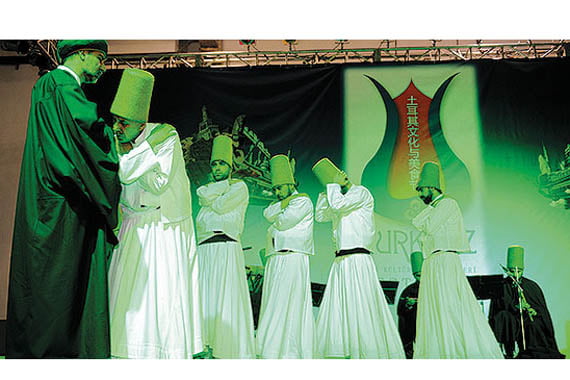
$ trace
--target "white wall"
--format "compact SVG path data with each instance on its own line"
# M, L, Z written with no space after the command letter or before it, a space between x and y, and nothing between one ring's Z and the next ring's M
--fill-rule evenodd
M38 69L29 65L22 65L18 67L0 65L0 196L0 319L6 319L9 259L11 250L14 217L20 167L26 133L31 90L38 77Z
M141 52L149 54L154 53L176 52L177 44L177 40L109 40L109 54L140 54Z

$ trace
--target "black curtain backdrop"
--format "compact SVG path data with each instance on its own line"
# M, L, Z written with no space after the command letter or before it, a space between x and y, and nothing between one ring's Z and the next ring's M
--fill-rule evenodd
M542 143L547 147L552 163L562 161L565 146L570 142L570 58L524 61L482 61L476 63L479 91L479 103L483 131L483 154L486 166L502 167L510 169L516 168L534 177L539 173L523 170L531 166L537 166L537 155L542 152Z
M219 69L166 69L148 70L156 76L149 121L170 123L176 127L182 139L196 132L201 118L201 107L205 104L209 117L217 124L230 130L237 115L246 114L245 125L254 131L272 154L287 153L290 148L293 156L297 161L297 175L301 183L302 191L318 187L317 181L311 173L311 167L320 157L327 156L339 164L342 156L341 77L342 66L337 65L316 67L266 67ZM86 89L88 97L99 105L101 114L110 117L108 112L123 70L111 70L104 74L97 84Z

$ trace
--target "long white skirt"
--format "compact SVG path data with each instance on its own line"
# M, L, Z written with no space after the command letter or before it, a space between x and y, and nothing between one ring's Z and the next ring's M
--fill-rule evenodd
M428 256L423 264L418 299L418 305L416 342L414 349L414 358L467 358L482 359L503 358L500 348L483 312L480 305L477 301L464 273L460 259L456 253L442 252Z
M179 223L162 224L159 211L150 211L124 219L119 234L119 244L113 254L109 271L111 351L112 356L128 358L192 358L192 354L202 351L197 263L193 225L191 217Z
M402 343L379 282L374 262L369 254L353 254L338 257L334 260L329 277L316 324L317 328L316 357L343 358L389 358L406 359Z
M260 358L275 359L310 359L313 355L314 327L314 320L312 312L312 301L309 268L309 257L302 253L289 253L282 255L273 255L269 257L265 270L259 322L257 332L257 352Z
M217 242L198 246L199 272L199 279L201 290L204 336L204 343L212 349L213 356L217 358L229 359L238 358L255 359L255 346L253 330L253 320L251 302L246 276L243 252L240 244L236 242Z

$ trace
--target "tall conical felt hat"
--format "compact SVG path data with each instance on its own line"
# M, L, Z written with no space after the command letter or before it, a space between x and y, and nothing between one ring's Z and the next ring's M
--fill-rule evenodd
M417 182L416 189L417 190L422 187L433 187L441 191L440 180L440 172L439 167L436 163L432 162L426 162L423 166L421 172L419 181Z
M322 158L313 166L312 170L314 174L319 180L323 185L328 185L326 184L332 183L337 174L342 171L337 167L327 158Z
M421 271L424 259L423 257L423 253L419 251L414 251L416 252L411 253L410 260L411 261L412 273L422 272Z
M272 185L273 187L286 184L295 184L294 176L290 164L289 159L286 155L280 154L272 157L270 161L270 169Z
M153 87L154 83L154 76L150 73L143 70L131 68L127 68L123 72L119 86L110 110L112 114L119 116L126 119L142 123L147 122L149 113Z
M211 158L210 162L217 160L221 160L227 163L231 168L233 161L233 139L226 135L219 135L214 138L212 146L212 151Z
M524 269L524 247L517 245L513 245L508 247L507 258L507 268L517 268Z

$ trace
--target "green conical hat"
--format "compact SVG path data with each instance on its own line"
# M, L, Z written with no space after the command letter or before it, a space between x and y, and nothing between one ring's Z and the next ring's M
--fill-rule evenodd
M270 169L272 185L273 187L286 184L295 184L294 176L290 164L289 159L286 155L280 154L272 157L270 161Z
M342 171L337 167L327 158L322 158L313 166L312 170L314 174L319 180L322 184L326 186L327 184L332 183L335 178L337 174Z
M211 159L210 162L217 160L221 160L227 163L231 168L233 161L233 140L229 136L225 135L219 135L213 139Z
M414 273L421 272L422 266L424 260L423 255L423 253L419 251L414 251L416 252L411 253L410 260L411 261L412 273Z
M423 166L421 172L419 181L417 182L416 189L417 190L422 187L433 187L441 191L440 180L440 172L439 167L436 163L432 162L426 162Z
M507 268L517 268L524 269L524 247L517 245L513 245L508 247L507 258Z
M106 58L108 50L108 45L107 41L103 40L61 40L57 42L57 54L58 60L61 64L65 58L79 50L92 50L99 51L105 55Z
M131 68L127 68L123 72L119 86L110 110L112 114L119 116L126 119L142 123L147 123L154 82L154 76L150 73L143 70Z

